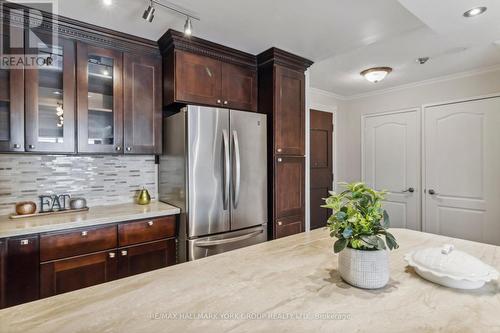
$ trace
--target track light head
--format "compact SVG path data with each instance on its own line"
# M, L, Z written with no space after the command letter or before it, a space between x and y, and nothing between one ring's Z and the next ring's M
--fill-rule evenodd
M149 6L148 7L144 12L142 18L147 21L150 22L152 22L154 18L154 15L155 9L153 5L153 2L151 1Z
M184 28L184 34L187 36L191 36L192 34L192 23L190 17L188 16L185 23Z

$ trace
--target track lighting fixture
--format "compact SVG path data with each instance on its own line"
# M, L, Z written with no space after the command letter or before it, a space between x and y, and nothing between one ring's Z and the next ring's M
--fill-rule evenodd
M192 34L192 23L190 18L189 15L186 19L186 21L184 27L184 32L186 36L191 36Z
M144 12L142 18L143 16L143 19L149 22L152 22L154 18L154 14L155 10L153 1L150 1L150 3L146 10Z
M192 19L200 21L200 18L193 13L178 6L174 4L169 3L165 1L160 2L159 0L149 0L149 4L142 16L143 19L151 23L154 20L155 6L156 5L163 7L179 14L184 15L186 19L184 27L184 34L187 36L191 36L193 32L193 28Z

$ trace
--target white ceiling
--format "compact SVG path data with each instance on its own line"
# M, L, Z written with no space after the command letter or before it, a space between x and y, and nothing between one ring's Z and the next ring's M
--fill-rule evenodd
M201 22L194 21L194 35L255 54L275 46L316 61L311 70L311 85L340 95L349 96L478 68L500 64L500 47L493 42L500 40L500 0L311 0L171 0L169 1L200 16ZM140 18L149 0L113 0L112 7L105 7L100 0L59 0L59 14L109 28L155 40L170 28L182 30L185 18L162 8L157 8L153 23L146 22ZM394 70L385 81L375 84L366 81L358 74L361 70L373 66L392 66ZM468 19L462 17L462 12L479 5L488 6L488 11L480 16ZM421 56L431 56L431 60L425 65L416 64L415 59Z

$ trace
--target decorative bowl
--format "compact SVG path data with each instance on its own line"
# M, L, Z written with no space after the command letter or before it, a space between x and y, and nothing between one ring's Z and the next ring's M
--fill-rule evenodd
M445 244L440 248L430 248L414 251L405 255L405 259L411 267L413 267L418 275L427 280L447 287L459 289L475 289L480 288L489 281L498 279L499 273L496 269L484 263L480 260L464 252L455 249L453 245L449 244Z
M36 210L37 207L35 203L30 201L25 201L27 202L21 202L17 203L15 207L17 216L18 215L24 215L33 214L37 211Z
M70 201L70 208L73 209L82 209L87 207L87 203L85 198L71 198Z

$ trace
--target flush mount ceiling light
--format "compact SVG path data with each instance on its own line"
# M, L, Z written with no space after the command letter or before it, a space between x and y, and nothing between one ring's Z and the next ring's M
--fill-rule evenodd
M360 74L365 77L366 80L370 82L375 83L382 81L391 71L392 73L392 68L390 67L373 67L375 68L370 68L362 71Z
M193 31L192 19L200 21L200 18L184 9L183 9L176 5L168 3L166 4L157 0L150 0L149 5L144 12L142 18L151 23L154 19L154 15L155 9L154 5L160 6L182 15L186 17L184 28L184 32L186 36L190 36Z
M477 7L470 9L463 13L463 16L468 18L477 16L484 13L487 9L487 7Z

